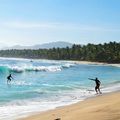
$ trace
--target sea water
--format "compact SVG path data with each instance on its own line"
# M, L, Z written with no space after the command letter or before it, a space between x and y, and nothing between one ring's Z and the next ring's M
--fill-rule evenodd
M86 64L77 64L73 62L67 61L44 60L33 60L25 59L5 58L0 58L0 120L13 120L20 117L24 117L32 113L37 112L53 109L60 106L67 105L81 101L88 97L95 96L94 85L95 87L95 82L88 79L89 78L93 78L98 77L102 84L101 86L101 90L103 93L110 92L118 90L120 90L120 67L108 65ZM12 80L8 85L7 82L7 77L10 73L14 79L12 79Z

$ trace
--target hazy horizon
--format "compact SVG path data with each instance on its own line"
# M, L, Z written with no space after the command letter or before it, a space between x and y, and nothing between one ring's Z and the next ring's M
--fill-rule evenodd
M25 47L26 46L26 47L35 46L35 45L44 45L45 44L57 43L57 42L65 42L65 41L54 41L52 42L52 41L51 42L39 43L38 44L24 45L23 44L13 44L13 45L2 44L2 46L0 45L0 50L1 48L5 48L6 47L22 46ZM85 44L80 44L80 43L72 43L72 42L66 42L66 43L70 43L70 44L86 45L90 43L90 44L95 44L96 46L97 44L104 44L104 43L109 43L109 42L117 42L117 41L109 41L109 42L103 42L103 43L90 43L89 41L88 43ZM1 43L0 44L1 44Z
M5 1L0 1L0 19L1 17L0 24L0 47L9 46L19 45L24 46L30 46L38 44L42 44L52 42L63 41L71 43L80 44L94 43L95 44L103 43L113 41L120 42L120 6L119 8L120 1L118 0L99 0L101 1L94 0L88 1L90 0L83 0L85 1L79 0L55 0L20 0L22 1L16 0L3 0Z

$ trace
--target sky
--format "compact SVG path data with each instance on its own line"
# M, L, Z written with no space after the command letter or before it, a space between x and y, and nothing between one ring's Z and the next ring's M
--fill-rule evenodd
M120 0L0 0L0 47L2 46L25 45L30 46L28 45L41 44L51 42L62 41L79 44L95 43L93 44L103 43L107 42L112 41L120 42Z

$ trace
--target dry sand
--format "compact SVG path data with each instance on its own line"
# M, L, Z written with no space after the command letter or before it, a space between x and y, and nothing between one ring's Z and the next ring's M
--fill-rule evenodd
M22 120L57 120L57 118L62 118L59 120L120 120L120 92L116 92L114 93L106 94L97 96L97 97L86 99L85 101L81 102L71 105L63 107L57 108L54 110L52 110L40 113L36 115L33 115L29 117L21 119Z
M109 66L120 67L120 64L116 64L108 63L100 62L96 62L84 61L69 61L69 62L77 64L84 64L97 65L102 65Z

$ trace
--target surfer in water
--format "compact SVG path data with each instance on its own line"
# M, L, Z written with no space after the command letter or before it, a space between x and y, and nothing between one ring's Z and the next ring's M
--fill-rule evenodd
M98 91L100 95L101 94L103 93L100 91L100 87L101 83L100 80L98 80L97 76L95 79L87 78L90 80L96 81L94 82L96 83L95 90L98 95Z
M11 77L13 79L12 75L10 73L8 77L7 75L7 83L11 82Z

